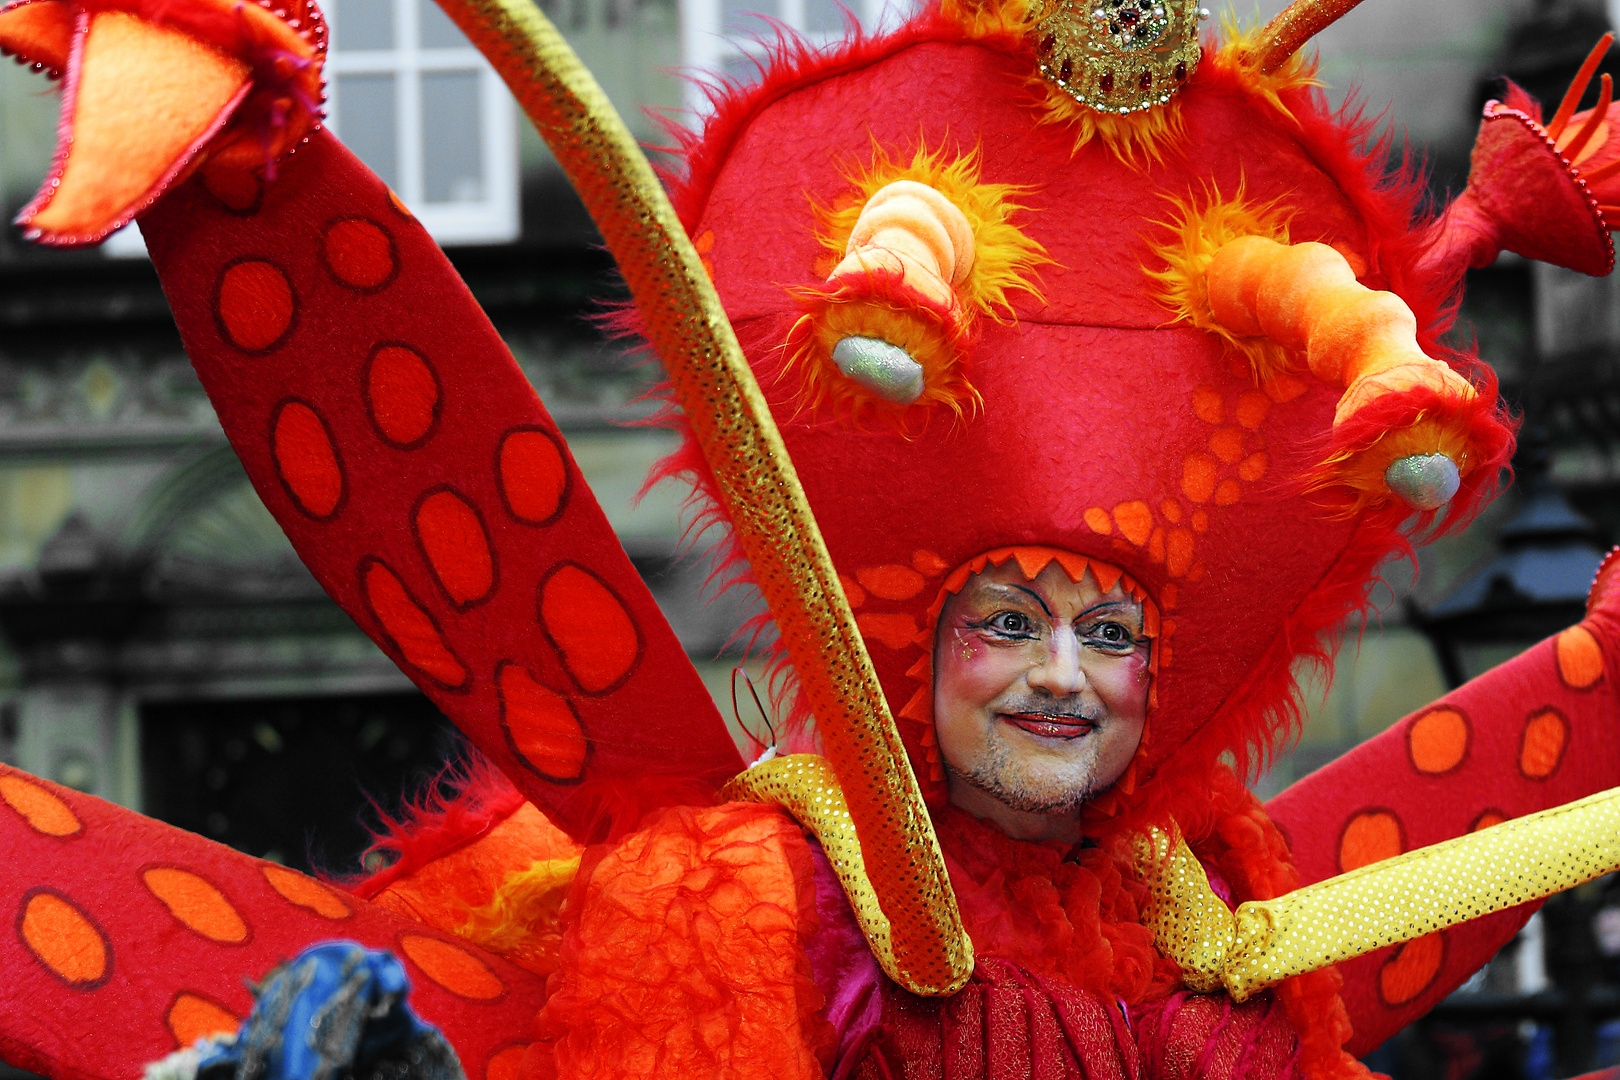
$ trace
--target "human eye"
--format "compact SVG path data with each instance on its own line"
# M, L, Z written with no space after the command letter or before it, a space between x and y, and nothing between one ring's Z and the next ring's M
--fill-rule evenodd
M1003 638L1023 640L1038 636L1038 626L1028 614L1017 611L1000 611L990 616L980 624L983 628Z
M1088 645L1103 651L1118 653L1124 653L1133 650L1138 643L1137 638L1130 628L1123 623L1112 620L1103 620L1088 625L1084 629L1082 635Z

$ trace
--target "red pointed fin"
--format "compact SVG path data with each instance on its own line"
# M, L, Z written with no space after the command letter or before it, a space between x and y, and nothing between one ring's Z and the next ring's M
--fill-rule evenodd
M743 765L710 695L620 544L533 389L438 247L381 182L323 131L298 151L257 202L210 191L207 172L177 189L140 222L189 354L256 489L322 585L527 796L577 839L611 818L624 825L655 806L706 800Z
M264 862L94 798L0 767L0 972L0 1057L58 1080L130 1080L147 1064L206 1034L233 1029L253 1004L245 985L314 942L344 938L401 955L413 984L411 1005L451 1041L470 1080L499 1080L545 997L543 979L475 947L275 864Z
M249 64L172 29L151 24L127 12L109 10L79 15L69 65L58 159L39 196L18 216L27 238L49 244L78 244L99 241L145 208L185 172L203 146L221 130L249 91Z

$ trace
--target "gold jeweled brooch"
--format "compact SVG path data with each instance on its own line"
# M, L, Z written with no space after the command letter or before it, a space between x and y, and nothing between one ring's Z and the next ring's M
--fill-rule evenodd
M1197 0L1051 0L1036 21L1034 35L1041 73L1082 104L1101 112L1124 114L1167 103L1195 71L1200 57L1199 23L1210 14Z

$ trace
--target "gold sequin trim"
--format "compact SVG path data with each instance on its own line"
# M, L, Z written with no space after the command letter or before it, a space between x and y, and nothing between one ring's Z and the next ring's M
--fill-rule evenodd
M839 783L825 759L815 755L787 755L753 767L732 780L721 792L722 799L777 803L819 839L875 958L888 976L912 992L924 995L941 995L956 992L967 977L944 984L917 985L898 964L892 944L890 922L868 876L859 838ZM957 969L970 974L973 964L972 944L964 933L955 943Z
M943 986L967 977L956 942L966 939L933 828L875 672L784 444L702 264L651 167L599 86L551 23L530 0L442 0L440 4L500 73L567 173L613 253L643 317L647 337L669 374L673 389L717 482L718 493L785 642L829 757L842 783L871 860L869 877L890 916L895 958L904 985Z

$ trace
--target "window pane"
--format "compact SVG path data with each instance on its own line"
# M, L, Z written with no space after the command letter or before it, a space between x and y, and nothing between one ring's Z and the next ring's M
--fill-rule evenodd
M805 30L812 33L837 33L843 30L843 11L837 0L804 0ZM848 7L855 8L852 2Z
M746 87L760 80L761 74L759 64L748 56L733 55L725 58L720 65L726 79L733 84Z
M468 47L470 43L434 0L418 0L419 22L419 45L423 48L457 48Z
M391 187L399 188L396 130L395 76L389 74L339 75L336 80L337 127L342 140L360 159Z
M393 0L334 0L334 34L333 47L338 50L352 51L361 50L387 50L395 48L395 33L393 13Z
M722 25L728 28L751 25L755 29L763 30L758 21L746 17L752 14L759 14L774 18L781 15L777 0L722 0L721 8L722 16Z
M476 71L426 73L422 75L423 159L423 196L426 203L478 202L484 198L479 75Z

